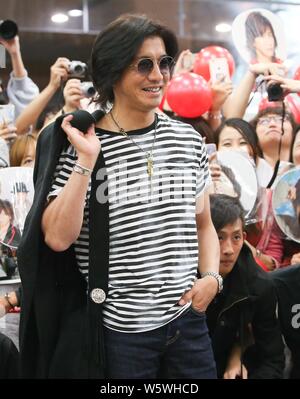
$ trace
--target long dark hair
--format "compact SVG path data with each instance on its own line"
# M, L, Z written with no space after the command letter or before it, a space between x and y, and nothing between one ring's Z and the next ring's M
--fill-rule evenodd
M158 36L162 39L165 45L167 54L172 57L175 57L178 50L178 44L175 34L169 29L157 22L155 22L143 15L131 14L124 14L108 25L97 37L94 43L92 51L90 64L93 83L98 93L96 100L104 110L107 108L108 103L112 103L114 99L113 86L120 78L123 72L132 62L136 54L146 38Z
M222 131L225 127L231 127L237 130L242 136L245 140L250 146L252 150L255 162L257 161L258 151L258 140L257 135L254 128L246 121L240 118L229 118L222 122L215 132L215 142L218 149L220 135Z

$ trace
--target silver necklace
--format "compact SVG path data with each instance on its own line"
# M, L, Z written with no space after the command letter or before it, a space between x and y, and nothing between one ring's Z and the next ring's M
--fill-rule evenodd
M156 139L158 116L155 114L155 127L154 136L151 149L149 152L146 152L139 144L134 141L130 135L128 135L126 131L118 124L113 115L111 111L110 113L111 119L119 130L119 133L131 140L131 142L135 145L146 155L147 165L147 171L149 179L152 181L153 171L154 162L153 153L154 146Z

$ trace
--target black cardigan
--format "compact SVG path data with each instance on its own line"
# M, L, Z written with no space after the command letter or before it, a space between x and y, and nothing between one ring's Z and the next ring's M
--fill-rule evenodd
M243 357L248 369L248 377L252 379L273 379L282 378L282 371L284 367L284 360L283 345L279 323L276 317L276 294L269 274L263 271L256 263L249 248L244 244L237 261L229 276L230 281L228 288L225 280L224 285L225 296L221 308L216 306L222 293L209 305L206 312L219 378L223 377L229 354L235 342L239 342L244 353ZM252 332L255 340L255 347L250 347L244 352L246 348L250 324L252 328ZM253 364L246 361L257 352L254 369L250 368ZM209 320L215 320L214 326L210 326Z
M73 245L65 252L54 252L45 244L41 226L41 220L57 163L62 150L69 144L61 127L61 122L64 115L43 130L38 140L34 173L35 194L33 204L25 223L21 244L18 249L18 264L23 288L22 305L20 324L20 342L21 374L23 378L104 378L104 350L102 338L102 305L93 302L89 294L95 288L102 288L107 294L109 245L108 204L99 204L96 200L96 189L103 181L95 179L98 169L105 167L102 153L100 153L92 175L92 185L90 201L90 226L89 282L88 287L76 264ZM77 111L74 115L74 121L77 117L86 116L85 111ZM99 111L93 114L95 122L104 115Z

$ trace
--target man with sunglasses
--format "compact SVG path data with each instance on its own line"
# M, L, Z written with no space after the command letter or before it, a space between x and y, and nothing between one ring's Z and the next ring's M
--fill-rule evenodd
M73 376L121 378L216 378L215 365L205 319L205 310L212 299L222 287L222 280L218 273L219 251L217 236L210 218L209 198L206 189L209 182L207 155L200 135L187 124L170 120L155 113L171 76L173 59L177 51L177 39L170 30L144 16L124 15L113 22L99 34L94 44L91 61L93 82L98 94L97 100L104 112L97 114L99 120L85 133L71 126L74 115L65 116L61 125L70 144L61 153L54 173L43 186L43 190L36 189L36 198L43 207L35 221L41 220L42 234L38 235L43 242L40 256L34 260L38 265L37 289L33 295L28 282L28 263L25 252L33 239L29 226L20 253L22 278L25 282L21 347L22 364L28 375L35 371L26 359L30 343L28 339L30 294L40 310L42 305L49 307L49 292L58 292L53 300L64 316L60 329L55 329L51 347L41 347L41 343L49 340L49 321L43 324L37 310L34 322L38 327L30 337L39 336L38 363L45 377L69 376L81 360L81 372L74 372ZM88 324L81 324L83 333L88 331L88 341L76 341L75 327L79 331L79 317L74 317L88 301ZM47 137L56 137L51 125L41 134L38 155L43 162L49 158L45 143ZM37 182L47 181L37 162L35 175ZM66 270L73 276L71 285L67 283ZM82 370L84 356L88 356L87 369ZM27 222L28 226L37 214L33 211ZM51 270L58 265L54 278ZM197 279L198 262L201 278ZM49 280L55 285L48 288Z

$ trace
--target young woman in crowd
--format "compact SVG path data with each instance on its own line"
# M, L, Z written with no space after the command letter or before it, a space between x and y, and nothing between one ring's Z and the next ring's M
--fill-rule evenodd
M33 167L34 165L36 148L37 138L32 134L24 134L26 135L19 136L13 143L10 150L10 164L13 168L13 166L20 166Z

